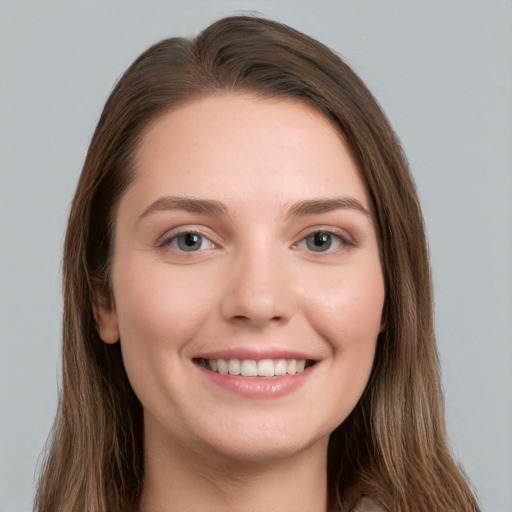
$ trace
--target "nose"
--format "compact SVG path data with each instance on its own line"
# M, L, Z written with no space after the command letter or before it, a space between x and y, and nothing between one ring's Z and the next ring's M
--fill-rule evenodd
M292 316L296 308L293 280L287 271L285 262L273 253L265 254L261 252L255 252L248 255L238 255L228 270L227 286L221 302L221 313L224 319L232 323L239 323L257 327L261 327L271 324L286 323Z

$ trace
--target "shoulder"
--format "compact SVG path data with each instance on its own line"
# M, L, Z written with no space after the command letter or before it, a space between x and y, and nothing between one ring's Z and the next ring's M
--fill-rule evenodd
M381 502L381 501L374 497L366 494L362 494L364 495L360 495L355 505L350 512L388 512L388 511Z

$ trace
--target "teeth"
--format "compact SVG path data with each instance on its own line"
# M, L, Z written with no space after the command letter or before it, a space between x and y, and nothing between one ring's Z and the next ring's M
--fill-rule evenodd
M210 364L210 368L212 371L218 371L218 373L223 374L228 374L229 368L228 362L223 359L218 359L216 362L217 366L217 370L215 370L211 364ZM214 361L216 360L210 360L206 361L209 363L211 362L209 361Z
M260 376L271 377L275 375L275 369L273 361L270 359L264 359L266 360L262 360L258 361L257 368L257 375Z
M256 361L252 360L243 360L241 363L241 375L244 376L249 377L253 377L258 375L258 370L257 366Z
M240 360L234 358L229 360L229 374L232 375L240 375L241 371L240 364Z
M275 365L274 370L274 375L285 375L287 370L287 364L285 359L279 359Z
M306 367L306 360L284 359L241 360L234 358L228 360L222 359L202 359L198 362L210 370L221 374L240 375L247 377L269 377L287 375L294 375L297 373L302 373Z

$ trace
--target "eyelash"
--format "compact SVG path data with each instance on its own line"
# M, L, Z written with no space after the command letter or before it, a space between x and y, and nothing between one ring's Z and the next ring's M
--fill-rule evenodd
M180 249L179 247L173 247L173 242L179 243L178 240L180 236L196 236L200 237L202 241L208 241L211 245L210 249L216 247L216 244L206 235L197 230L191 229L183 229L183 230L175 232L168 233L158 241L156 245L159 247L170 247L180 252L201 252L201 250L191 250L189 251Z
M332 255L337 253L346 248L356 245L354 241L349 237L347 233L331 228L323 228L319 227L311 231L300 239L299 242L291 246L295 249L300 248L300 244L304 244L309 252L320 255ZM308 247L307 246L307 240L317 235L328 235L332 238L337 239L338 243L335 248L328 247L326 251L316 251Z
M331 228L323 228L319 227L311 231L304 236L296 243L292 245L292 249L301 249L301 246L309 252L320 255L330 255L357 244L345 233ZM190 229L182 229L184 230L169 233L165 235L155 244L159 247L169 247L183 253L194 253L215 248L217 244L211 240L211 238L198 230ZM196 250L187 250L179 247L179 236L195 236L200 237L202 246L204 242L210 243L209 247L201 249L200 247ZM308 246L308 239L319 235L327 235L331 237L329 247L325 250L315 250ZM335 247L331 248L334 241ZM337 243L333 240L337 240Z

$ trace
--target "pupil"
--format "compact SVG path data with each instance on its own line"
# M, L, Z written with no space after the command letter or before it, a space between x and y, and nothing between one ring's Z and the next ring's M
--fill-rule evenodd
M320 232L316 233L312 237L308 239L308 245L311 250L316 251L323 251L327 250L331 247L332 241L330 233Z
M182 250L189 251L198 249L201 245L202 238L200 235L193 233L185 233L179 237L179 245Z

